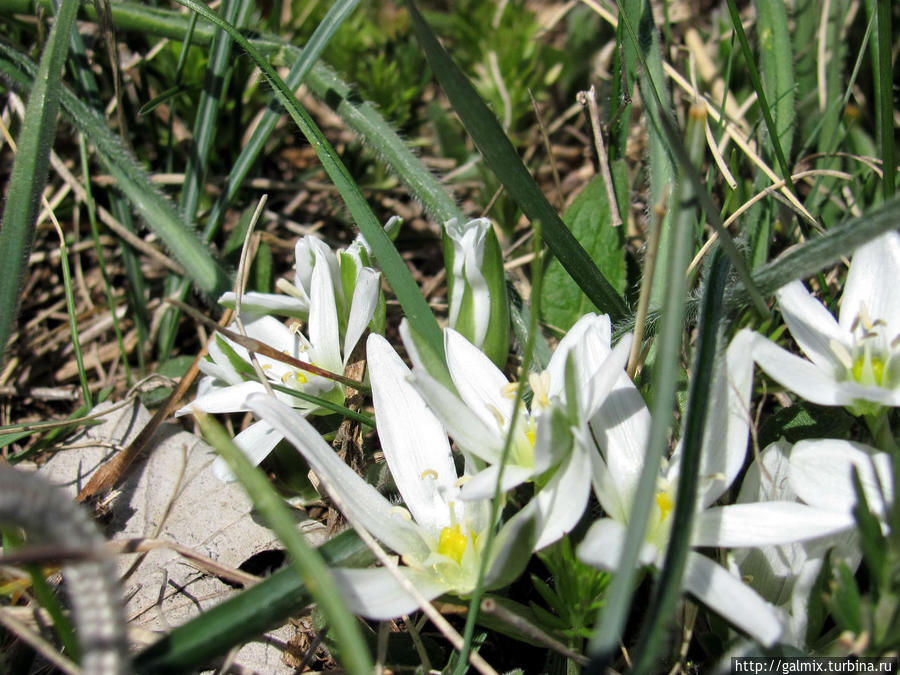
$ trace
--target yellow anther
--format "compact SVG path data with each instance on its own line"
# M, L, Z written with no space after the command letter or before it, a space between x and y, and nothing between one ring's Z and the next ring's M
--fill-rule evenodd
M514 382L510 382L505 385L501 388L501 396L508 399L515 399L517 392L518 387L518 383Z
M462 533L459 523L442 529L439 536L439 542L437 552L452 559L460 564L468 543L468 537Z
M853 360L851 355L845 346L836 340L832 339L829 343L829 347L838 360L843 364L845 368L851 368L853 365Z
M494 416L499 426L502 430L505 424L505 419L502 414L497 408L492 405L488 405L488 409Z
M858 317L864 328L868 332L874 328L874 324L869 314L867 306L865 302L861 302L859 308Z
M674 506L674 502L668 494L667 492L658 492L655 497L658 506L660 510L660 521L664 521Z
M472 476L468 475L463 475L457 479L457 480L454 484L455 487L459 488L461 487L472 479Z
M438 477L438 473L432 469L427 469L420 474L420 479L423 480L427 478L431 478L437 481Z
M533 373L529 374L529 383L534 395L531 406L533 410L537 411L545 409L550 406L549 396L550 378L550 374L547 370L539 374Z

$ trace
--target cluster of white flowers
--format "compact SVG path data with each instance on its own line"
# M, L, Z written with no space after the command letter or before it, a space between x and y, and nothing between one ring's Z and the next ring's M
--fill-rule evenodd
M556 542L584 519L592 490L603 512L577 545L580 559L602 570L618 569L647 448L651 414L625 367L631 336L614 345L608 316L584 315L559 343L545 371L528 375L529 404L518 404L517 388L482 350L493 304L482 270L486 220L447 229L455 247L450 323L465 315L469 336L448 326L443 333L449 382L428 371L403 328L412 370L376 329L367 337L366 355L379 441L404 507L393 504L341 461L306 418L318 405L282 394L272 397L251 377L247 351L225 339L212 339L199 396L191 406L210 412L250 411L260 420L237 437L238 444L258 463L282 437L294 444L317 474L341 496L347 515L400 556L402 573L429 599L446 593L464 598L474 591L486 555L484 588L500 588L519 576L532 552ZM661 567L671 536L689 537L691 548L684 575L683 589L761 643L787 642L803 646L810 589L828 550L837 551L852 567L861 559L855 540L853 469L858 471L873 512L883 518L893 498L890 457L871 448L844 440L806 440L792 447L783 440L764 449L746 471L754 362L774 380L812 403L847 407L854 414L873 416L900 401L900 236L893 232L858 249L850 269L837 322L797 281L780 290L776 296L791 335L810 360L790 354L754 331L740 330L718 363L701 457L701 475L692 533L671 532L681 454L677 446L658 477L654 508L638 561L643 567ZM318 240L307 236L297 246L297 272L291 298L247 294L243 306L257 314L277 311L303 317L308 323L307 336L267 315L247 321L246 333L292 355L339 374L381 305L379 275L369 265L364 245L338 256ZM414 611L416 602L386 569L335 569L351 608L365 616L381 620ZM270 359L260 359L269 380L342 404L344 387ZM512 518L491 522L492 500L528 482L533 498ZM743 474L737 502L722 505L721 498ZM723 551L720 562L708 556L710 550ZM450 438L461 455L456 461Z

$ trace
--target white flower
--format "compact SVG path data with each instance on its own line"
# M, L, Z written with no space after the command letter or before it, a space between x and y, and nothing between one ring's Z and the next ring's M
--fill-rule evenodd
M272 317L266 316L245 323L247 334L278 351L333 373L342 375L353 350L368 325L377 306L380 288L379 274L369 268L359 270L354 298L342 341L332 269L323 258L311 271L309 283L310 294L308 336L303 336L296 323L292 329ZM190 413L195 408L208 413L242 412L248 410L245 403L249 394L266 392L263 384L255 381L248 350L226 338L215 336L207 346L211 360L200 362L200 369L205 375L198 388L198 396L192 403L175 412L178 416ZM344 402L344 387L339 383L260 355L259 360L268 380L273 383L340 404ZM256 422L238 435L234 441L256 465L261 462L284 436L265 422ZM279 391L277 397L306 414L317 411L318 405ZM213 467L214 472L221 480L233 480L233 476L224 461L218 458Z
M479 218L461 223L454 217L445 223L445 261L448 273L449 305L449 324L487 354L501 368L505 364L509 348L509 327L507 291L501 251L489 219Z
M726 506L712 506L729 487L743 465L747 444L748 404L752 365L743 339L736 339L728 349L728 370L722 369L709 386L714 387L701 459L700 482L691 538L691 547L721 548L775 545L823 536L852 527L852 518L839 516L797 503L778 501ZM594 490L607 516L592 525L577 553L585 562L612 572L618 567L627 532L633 500L644 462L651 418L639 392L628 379L620 379L591 422L601 454L594 454ZM711 559L693 551L688 553L682 584L686 591L764 644L772 645L782 632L775 609L739 579ZM660 473L655 501L639 558L641 565L661 567L671 533L672 513L675 506L679 467L678 452Z
M541 486L536 497L541 522L536 547L541 548L557 540L578 522L586 506L590 492L590 454L594 447L587 434L587 423L617 379L625 376L624 367L630 344L630 335L610 350L611 329L609 317L590 314L581 318L558 345L545 372L528 376L533 395L530 409L520 408L512 434L510 450L502 476L501 491L505 492L530 479ZM449 328L444 331L448 370L458 395L450 392L421 368L416 368L415 379L426 400L474 466L488 464L462 488L463 499L483 499L494 495L506 436L510 434L517 384L510 382L485 354L457 332Z
M828 552L832 552L832 562L840 558L851 570L855 570L861 558L855 529L846 532L798 543L733 550L731 556L739 568L741 576L767 600L773 604L781 616L784 629L779 641L802 649L807 646L807 635L817 638L822 625L809 626L811 594ZM750 466L742 483L737 503L749 503L763 501L798 501L793 484L801 485L801 491L819 494L823 497L817 505L827 510L834 504L836 492L821 485L823 465L816 461L814 465L807 462L819 454L821 441L804 441L793 447L801 449L797 456L804 468L791 480L792 446L783 440L767 446Z
M370 258L371 252L365 239L360 233L347 248L336 252L316 236L307 235L299 239L295 246L295 271L293 283L280 278L277 285L285 294L250 292L242 294L241 312L253 316L260 316L272 314L308 319L312 300L312 283L313 271L316 266L323 265L327 267L331 276L342 335L353 307L358 302L357 293L370 294L371 275L374 271ZM224 306L234 308L236 300L234 292L226 292L217 301ZM398 228L403 220L394 215L383 227L388 233ZM365 287L358 289L357 283L361 270L367 268L371 270L362 276Z
M758 334L752 341L753 356L758 365L773 379L808 401L822 405L848 406L854 414L874 414L883 406L900 406L900 263L900 233L888 232L855 250L847 277L837 321L819 301L812 297L800 281L789 283L776 293L786 325L808 360L792 355Z
M407 509L392 504L339 459L308 422L278 400L268 396L252 396L247 407L286 436L305 457L313 470L338 493L352 521L363 524L376 538L401 556L401 572L429 599L445 593L464 597L474 591L489 527L490 501L462 501L459 497L459 479L445 431L409 381L410 373L392 348L381 336L369 335L367 351L378 432L385 458ZM412 612L418 606L386 568L367 569L337 569L333 571L353 611L373 619L388 619ZM509 583L524 569L533 540L531 512L526 508L501 527L496 535L484 587L495 588Z
M888 510L893 503L895 487L893 481L891 456L861 443L835 439L822 439L811 441L801 441L795 445L790 458L790 480L792 488L799 498L808 504L840 514L851 514L857 502L857 495L852 478L853 469L858 473L869 510L883 522L887 519Z

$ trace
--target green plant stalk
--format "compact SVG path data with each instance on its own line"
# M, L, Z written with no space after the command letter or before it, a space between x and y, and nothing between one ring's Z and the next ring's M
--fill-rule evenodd
M500 514L501 486L504 470L511 450L513 433L516 428L517 419L524 404L525 385L531 364L539 328L537 318L540 312L540 303L543 263L541 254L542 242L540 223L535 222L532 243L534 255L532 266L532 306L528 338L523 354L513 410L500 459L500 466L491 503L490 523L496 523ZM463 635L464 644L459 656L453 675L463 675L467 670L471 645L484 591L483 586L496 528L490 527L485 541L480 564L477 583L470 600Z
M222 188L221 193L213 205L202 231L201 236L206 243L210 242L220 226L223 217L263 149L281 114L281 107L274 102L268 106L255 128L250 138L235 160ZM356 7L358 0L346 0L331 7L323 20L317 27L309 41L287 75L285 84L292 91L296 89L326 46L329 39ZM181 282L173 292L174 296L183 302L187 291L187 283ZM191 23L188 27L192 36L196 25L198 14L191 13ZM168 345L174 336L174 324L165 335ZM165 318L179 316L178 311L174 308L165 314Z
M203 235L208 242L220 224L228 206L233 200L248 174L261 153L281 114L281 106L269 105L266 109L256 126L251 136L235 160L222 188L222 192L213 205L203 231ZM323 20L316 28L308 42L299 53L285 79L285 84L291 91L296 90L316 63L333 35L358 4L358 0L349 0L344 2L335 3L329 10ZM346 99L349 90L341 96Z
M878 134L881 148L883 175L883 196L886 201L895 195L896 167L893 106L894 96L894 87L892 61L892 31L891 24L892 4L891 0L875 0L877 16L877 31L876 40L878 59L877 75L875 79L877 106L876 110Z
M331 629L341 647L341 658L348 672L368 675L372 670L372 662L358 623L349 611L327 566L319 554L307 544L294 519L281 499L271 486L263 473L253 465L236 445L226 430L211 417L197 410L195 417L205 437L219 452L240 481L256 507L288 551L294 568L300 574L309 593L328 618Z
M595 664L608 664L617 650L631 605L631 596L638 571L638 555L644 539L673 411L679 375L685 310L686 286L686 272L695 245L694 236L697 213L694 207L696 196L691 181L681 179L679 183L677 199L673 206L677 211L674 221L676 225L669 250L661 253L671 257L667 270L667 293L663 304L662 327L657 345L658 351L654 373L654 398L652 406L652 419L645 460L629 516L628 533L616 574L610 586L606 605L599 619L599 625L588 646ZM705 145L705 109L693 105L689 112L685 144L692 159L699 165Z
M104 286L113 326L129 385L133 382L131 367L127 356L106 267L105 259L99 241L99 227L96 216L96 207L91 186L87 144L83 134L79 134L79 154L81 161L85 202ZM80 33L73 31L71 35L71 49L73 56L69 62L79 86L79 92L87 106L95 110L102 110L103 108L96 79L88 64L90 63ZM127 298L142 297L143 278L131 247L123 245L121 253L129 280ZM142 304L130 302L136 327L138 331L140 344L145 344L148 320ZM112 211L119 214L120 221L127 227L130 219L130 211L122 204L123 198L118 192L112 191L109 195ZM138 361L143 372L143 350L138 350ZM127 214L127 218L122 217L122 213Z
M626 52L626 62L632 64L633 72L632 77L637 79L642 99L647 102L656 101L657 105L647 104L648 133L649 203L654 206L666 203L676 179L675 166L663 126L664 120L672 116L672 112L663 72L661 48L649 0L620 0L618 4L622 23L631 38L623 41L623 48ZM664 297L667 259L664 255L657 258L657 267L651 287L650 306L659 307ZM674 222L672 209L665 209L658 223L660 241L658 250L667 251ZM639 27L635 40L633 26ZM642 66L641 71L637 69L638 61Z
M781 145L777 127L773 118L764 87L754 61L752 51L743 28L738 10L733 0L726 0L733 27L741 46L749 78L757 95L758 102L772 143L773 149L787 187L792 192L796 192L793 183L789 166Z
M298 614L311 602L310 592L294 566L288 566L176 628L135 657L135 669L141 674L164 673L184 673L203 666L232 648L284 623L290 616ZM352 529L345 531L323 544L317 551L328 565L364 567L374 562L374 557Z
M84 136L79 133L79 152L84 180L85 196L85 204L91 229L95 253L97 257L109 311L111 316L113 328L129 386L133 383L133 377L126 351L123 337L116 311L116 307L107 270L107 265L100 241L99 225L97 219L90 178L90 168L88 160L88 150Z
M629 312L624 301L609 283L562 221L534 181L494 115L480 98L474 88L440 44L412 1L407 0L414 29L434 72L464 126L475 142L490 169L494 172L507 191L530 221L541 223L542 235L548 246L579 286L600 311L607 313L615 320L623 319Z
M228 31L234 40L244 49L259 68L292 118L311 144L329 176L335 184L392 287L410 323L429 344L436 354L443 356L443 335L427 303L403 260L378 221L354 181L330 144L272 67L245 37L195 0L179 0L180 3Z
M320 397L315 396L284 386L269 381L269 385L273 390L278 391L302 400L310 402L330 411L363 424L372 429L376 428L375 420L372 416L352 410L341 405L332 402ZM251 373L241 373L249 381L256 380L256 375Z
M218 110L228 86L232 70L232 40L226 32L219 30L214 34L210 47L207 67L192 130L192 145L184 171L184 183L179 202L179 209L188 223L194 225L203 184L208 168L208 160L217 130ZM158 335L157 353L160 360L168 358L174 345L180 314L176 308L170 306L163 315ZM224 0L221 10L227 21L240 27L247 17L251 3L241 0ZM188 284L170 273L165 285L165 295L183 300L188 290ZM205 243L209 243L209 238L203 237Z
M145 348L141 345L147 345L149 341L151 318L145 302L146 292L146 287L138 254L129 245L124 245L120 248L128 284L125 290L127 301L131 308L138 339L138 347L136 351L138 370L139 374L146 374L146 363ZM115 218L128 230L134 233L135 229L131 209L125 197L117 191L113 191L110 197L112 212Z
M698 201L707 219L717 232L722 246L743 283L749 298L753 301L761 315L768 315L768 309L750 274L744 259L734 244L729 232L725 229L721 215L704 187L697 168L670 118L664 114L658 117L660 126L666 137L667 145L677 161L680 173L680 181L688 181L693 185L694 196ZM621 13L621 21L634 44L638 44L639 40L626 14ZM659 109L663 108L663 103L658 94L656 86L647 87ZM665 276L661 273L667 263L659 261L663 256L658 256L654 276ZM649 70L642 53L638 51L637 55L645 69ZM668 250L660 245L659 249L663 251Z
M67 310L68 320L74 355L78 371L80 384L85 405L92 408L92 398L85 369L76 316L76 311L72 286L71 272L68 259L68 250L64 235L60 230L60 258L65 298Z
M795 101L794 92L796 84L793 69L793 59L786 4L783 0L755 0L757 15L756 27L762 64L762 74L767 95L767 100L772 102L774 113L773 119L776 126L770 129L770 133L777 134L778 143L786 158L791 156L795 117Z
M34 230L41 197L49 169L49 156L55 135L59 103L60 81L79 4L77 0L66 0L62 5L51 30L31 87L12 171L0 229L0 248L4 253L6 267L0 278L0 363L3 357L17 313L21 285L34 237Z
M692 370L693 374L684 430L676 501L671 528L673 534L670 538L663 566L653 592L638 644L632 651L634 655L632 673L649 673L655 670L659 661L657 655L665 639L666 625L674 613L676 604L681 594L681 582L691 544L692 520L695 511L705 424L710 411L709 384L715 376L718 337L722 329L723 298L730 266L727 258L717 248L710 263L710 273L704 293L699 324L699 337Z

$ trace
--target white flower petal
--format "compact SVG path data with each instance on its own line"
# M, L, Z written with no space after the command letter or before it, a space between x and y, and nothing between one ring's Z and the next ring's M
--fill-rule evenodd
M487 462L494 463L499 462L505 439L498 435L494 428L488 428L477 415L456 396L423 370L417 370L413 375L415 383L424 396L429 406L445 426L452 437L462 451L471 453Z
M715 502L731 485L745 463L750 419L753 364L749 343L755 340L754 333L742 330L734 339L727 349L724 359L717 359L714 376L709 384L711 391L710 410L706 419L701 460L701 475L703 479L700 495L701 506L705 507Z
M855 522L850 514L842 514L793 502L775 501L712 507L697 514L692 545L699 547L746 547L787 544L835 534L853 527Z
M548 364L547 369L551 376L549 393L551 397L564 395L566 375L565 370L569 352L575 349L575 356L578 367L576 375L582 380L585 376L589 379L590 375L596 373L610 352L611 326L609 316L589 313L579 319L559 342Z
M248 409L280 431L303 455L312 469L337 492L349 517L361 523L371 534L398 553L413 555L421 560L428 556L429 550L417 526L405 518L401 510L397 509L375 489L339 459L333 450L307 420L285 404L270 396L256 395L248 399Z
M463 484L460 491L460 498L467 501L487 499L492 499L494 495L500 468L500 464L493 464L477 474ZM500 489L500 495L527 481L533 474L533 469L529 467L522 467L508 464L504 469Z
M344 356L343 360L345 367L359 340L371 321L378 303L380 286L380 274L368 267L364 267L359 270L347 324L343 349Z
M256 393L265 393L265 388L260 382L252 381L247 381L231 386L211 389L207 394L200 396L192 402L176 411L175 416L181 416L192 413L193 408L208 413L219 413L242 412L249 410L246 404L246 400L249 395Z
M387 463L396 484L416 522L436 536L442 528L450 525L450 505L459 489L455 487L457 475L445 429L410 382L411 373L388 342L382 336L370 334L367 341L367 354L378 433Z
M305 317L309 309L309 301L287 295L264 293L250 291L243 294L241 304L241 312L254 316L262 316L268 314L274 314L299 318ZM233 309L236 305L236 298L234 292L226 292L218 300L219 304Z
M340 342L335 289L327 265L317 263L312 273L311 302L309 317L309 338L314 350L314 364L331 371L341 370L343 363L340 352Z
M848 348L851 343L851 336L848 330L842 328L827 309L811 295L801 281L795 280L776 291L776 297L784 319L793 338L811 361L827 372L837 374L842 367L831 347L831 342L835 341Z
M811 362L790 353L761 335L754 333L750 346L756 364L774 380L783 386L793 391L806 400L821 405L840 406L852 404L853 400L828 372L824 371Z
M743 479L737 503L751 503L763 501L796 501L796 495L791 487L789 478L791 445L784 440L780 440L769 445L760 454L758 459L752 462Z
M445 344L447 363L453 382L466 405L490 428L495 428L501 433L511 417L514 400L503 395L504 388L509 384L508 380L486 355L455 330L449 328L445 330ZM504 424L500 423L498 416L502 417Z
M585 452L572 452L569 457L568 461L564 461L550 480L535 497L537 504L539 522L538 527L538 537L534 549L539 550L558 540L578 523L584 513L590 493L590 457Z
M862 444L836 439L811 440L796 443L790 459L790 475L791 485L801 499L809 504L834 511L850 513L856 503L857 499L852 479L852 467L857 469L871 512L886 515L886 505L893 502L894 492L890 456Z
M705 605L716 612L765 646L771 646L777 641L783 630L776 609L764 600L752 589L715 562L691 551L687 558L683 581L683 587Z
M616 479L610 472L604 460L598 452L589 450L588 455L591 461L591 481L594 492L603 509L610 517L619 522L626 522L629 516L631 500L634 486L630 486L630 491L624 495ZM588 430L575 429L576 443L590 449L594 448L593 441Z
M616 571L619 567L627 533L626 526L619 522L608 518L603 518L594 523L577 549L577 555L582 561L599 569L609 571ZM639 565L655 565L661 552L650 543L644 543L639 554Z
M842 297L839 318L840 325L848 332L859 313L861 306L864 302L869 315L872 321L880 320L886 323L888 339L892 339L900 333L900 295L897 291L900 286L900 235L895 230L884 234L856 249L851 263Z
M349 568L332 568L331 571L344 598L352 612L373 620L386 620L413 613L420 607L416 601L403 587L393 574L384 568L353 569ZM443 593L448 589L434 578L423 574L418 574L408 567L402 567L398 570L412 582L416 588L429 601Z
M284 437L283 433L273 428L267 421L261 420L252 424L234 438L234 442L243 452L254 466L258 466ZM224 460L219 456L213 463L212 471L216 478L223 482L233 482L236 478Z
M619 374L617 381L595 415L591 418L590 425L596 442L617 485L619 494L628 496L628 503L638 481L644 463L649 432L651 421L651 417L642 397L629 377L624 372Z

